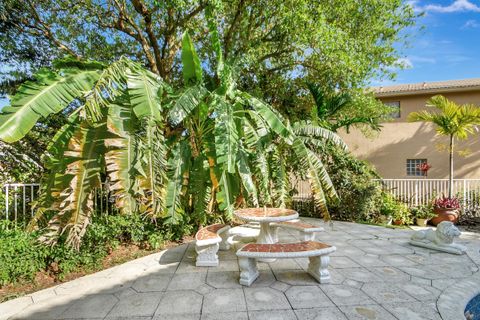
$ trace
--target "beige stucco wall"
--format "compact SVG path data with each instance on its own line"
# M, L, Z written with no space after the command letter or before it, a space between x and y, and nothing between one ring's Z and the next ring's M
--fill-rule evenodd
M406 159L427 159L432 166L428 174L428 178L448 178L448 152L438 150L439 145L448 146L448 138L437 136L433 125L422 123L409 123L406 119L409 113L425 109L426 101L433 95L417 95L415 96L402 96L382 98L383 102L400 101L401 117L389 123L384 123L381 132L374 137L367 138L358 130L351 130L350 134L340 133L354 154L362 159L366 159L374 165L383 178L409 178L406 174ZM455 150L470 150L469 154L465 156L455 155L454 164L455 178L480 178L480 134L472 137L467 141L460 141ZM470 92L447 93L443 95L459 104L472 103L480 106L480 91Z

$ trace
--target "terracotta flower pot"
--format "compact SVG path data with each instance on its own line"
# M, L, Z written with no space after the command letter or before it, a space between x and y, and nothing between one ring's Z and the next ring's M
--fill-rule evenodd
M458 221L458 210L454 209L444 208L436 208L438 207L434 208L434 212L438 215L430 220L430 222L435 226L437 225L443 221L449 221L455 223L459 222Z
M396 225L401 225L405 222L404 221L400 219L401 220L393 220L393 224Z

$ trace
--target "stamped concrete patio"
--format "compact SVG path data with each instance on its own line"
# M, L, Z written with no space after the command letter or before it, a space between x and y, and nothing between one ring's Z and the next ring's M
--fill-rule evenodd
M458 256L410 246L407 241L413 231L341 222L335 222L333 228L325 227L326 231L318 235L317 239L336 246L337 250L331 257L331 283L321 285L304 272L308 259L278 260L271 264L259 263L261 275L251 287L243 287L238 283L239 270L234 250L220 253L220 267L194 267L195 255L194 242L158 253L54 287L0 304L0 319L171 319L358 319L447 319L449 315L437 307L437 302L451 287L465 280L478 279L480 262L480 234L463 234L460 242L468 246L468 255ZM298 241L295 232L281 231L280 242ZM311 224L324 225L320 220L308 219Z

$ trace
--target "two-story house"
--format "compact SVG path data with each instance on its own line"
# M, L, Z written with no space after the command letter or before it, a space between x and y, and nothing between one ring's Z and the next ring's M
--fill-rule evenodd
M457 80L398 85L372 88L378 98L386 104L392 107L392 121L384 123L381 131L373 137L366 137L357 130L351 130L350 134L340 133L355 155L372 163L383 178L417 178L423 174L416 165L426 162L433 166L428 172L428 178L447 178L449 170L449 159L447 149L449 139L436 135L434 125L420 122L411 123L406 120L410 112L428 109L435 110L426 106L426 102L430 97L440 94L459 104L471 103L480 106L480 78L474 79ZM456 152L454 162L455 178L480 178L480 132L466 141L459 141L456 146Z

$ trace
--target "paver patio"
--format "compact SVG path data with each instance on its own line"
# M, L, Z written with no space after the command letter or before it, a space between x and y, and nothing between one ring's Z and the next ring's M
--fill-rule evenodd
M468 247L467 255L458 256L410 246L407 242L413 231L342 222L335 222L332 230L317 219L304 219L310 223L324 226L326 231L319 234L316 239L337 246L337 251L331 255L331 283L320 285L305 272L309 259L278 260L272 263L259 263L260 276L249 288L238 285L239 271L235 250L219 252L220 265L216 267L195 267L195 245L191 243L135 260L73 281L0 304L0 319L131 319L135 320L160 319L339 319L441 319L436 303L443 292L456 283L477 274L480 264L480 234L464 233L459 242ZM282 230L279 235L280 242L296 242L301 240L294 231Z

